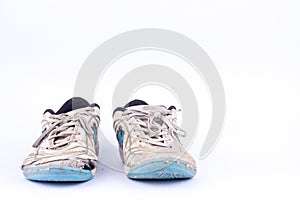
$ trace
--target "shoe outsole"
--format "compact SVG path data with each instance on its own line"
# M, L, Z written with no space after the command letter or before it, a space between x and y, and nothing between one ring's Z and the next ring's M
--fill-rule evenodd
M187 167L189 164L178 159L154 159L139 164L129 169L127 176L132 179L185 179L192 178L196 173L196 168Z
M60 182L78 182L87 181L93 178L93 175L91 171L83 169L70 167L66 166L37 166L33 167L24 167L23 172L24 175L27 179L35 181L41 181Z

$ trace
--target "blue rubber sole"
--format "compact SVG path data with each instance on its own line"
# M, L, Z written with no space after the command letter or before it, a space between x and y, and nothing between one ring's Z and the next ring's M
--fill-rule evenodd
M34 167L24 167L23 172L24 175L27 179L37 181L44 181L65 182L78 182L85 181L89 180L93 178L93 175L90 170L80 169L81 168L76 168L65 166L38 166Z
M183 179L192 178L196 173L196 171L186 167L187 163L177 159L154 159L139 164L131 168L128 173L127 176L132 179Z

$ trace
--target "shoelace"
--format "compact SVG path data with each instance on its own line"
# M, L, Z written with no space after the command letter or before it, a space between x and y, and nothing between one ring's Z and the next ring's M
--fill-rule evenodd
M135 110L129 109L124 111L123 115L128 117L128 119L132 117L136 118L136 125L133 131L135 132L138 131L143 134L138 136L140 140L144 142L152 145L161 146L165 147L168 146L168 141L173 137L166 137L173 134L177 137L179 135L185 137L187 133L175 124L176 120L176 110L168 110L161 106L151 106L149 110L145 111Z
M37 139L33 145L33 147L38 147L43 140L47 137L49 141L49 149L55 149L64 146L68 144L72 141L71 139L73 135L78 134L75 130L75 127L78 126L82 127L87 133L91 133L93 131L91 127L87 126L87 122L85 118L84 119L84 115L90 115L89 111L93 111L93 108L89 107L85 107L87 108L82 109L81 108L79 112L75 112L71 115L66 113L58 115L50 115L49 118L53 120L49 128L43 132L41 136Z

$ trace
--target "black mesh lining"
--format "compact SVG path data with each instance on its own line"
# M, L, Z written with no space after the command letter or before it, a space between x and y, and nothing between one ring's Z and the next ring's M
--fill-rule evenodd
M134 100L133 100L128 103L123 107L117 107L113 112L112 116L114 115L116 111L125 111L126 109L127 108L132 106L143 105L148 105L145 101L136 99Z
M90 104L84 99L80 97L74 97L65 102L61 108L56 112L56 114L60 114L70 112L70 111L86 107L90 106Z
M47 109L44 113L48 112L52 114L60 114L69 112L73 110L78 110L76 109L84 108L90 106L92 107L97 106L99 109L100 107L97 103L89 104L89 102L84 99L80 97L74 97L66 101L56 113L51 109Z
M124 108L131 107L131 106L144 105L148 105L145 101L136 99L134 100L133 100L124 106Z
M176 107L172 105L172 106L169 107L168 110L172 110L175 109L176 111Z

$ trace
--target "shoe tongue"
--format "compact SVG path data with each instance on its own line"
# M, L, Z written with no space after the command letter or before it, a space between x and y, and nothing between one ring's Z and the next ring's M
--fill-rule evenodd
M134 106L131 106L126 109L135 110L136 110L144 112L155 112L159 111L157 109L161 107L161 109L166 109L165 106L161 105L138 105Z
M84 108L90 106L90 104L84 99L80 97L74 97L65 102L62 106L56 113L57 114L67 113L68 112L82 108Z

